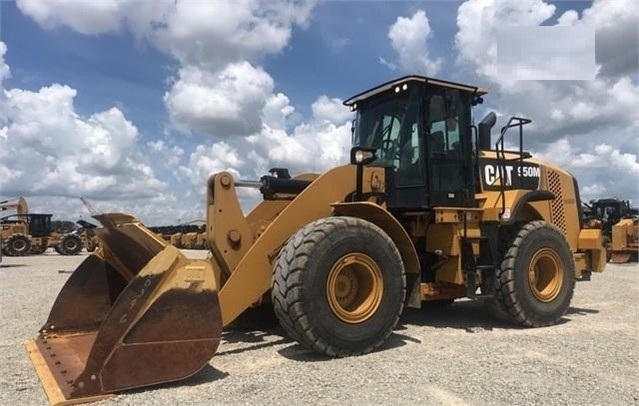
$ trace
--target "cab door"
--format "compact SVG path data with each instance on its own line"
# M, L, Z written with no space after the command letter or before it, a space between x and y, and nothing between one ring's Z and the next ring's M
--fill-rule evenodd
M410 97L401 101L401 108L397 109L399 113L394 122L392 148L384 148L384 142L379 152L381 156L386 156L389 162L387 173L387 208L398 211L422 209L428 207L428 196L423 155L424 148L423 143L423 130L420 118L422 113L420 103L422 93L420 88L416 87L410 91Z
M425 126L428 183L429 183L430 206L448 206L471 207L475 205L474 194L474 180L472 164L472 148L470 126L470 102L469 95L454 89L445 89L433 87L427 92Z

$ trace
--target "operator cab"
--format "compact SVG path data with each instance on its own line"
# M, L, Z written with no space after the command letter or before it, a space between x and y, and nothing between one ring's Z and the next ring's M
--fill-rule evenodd
M51 220L52 214L38 214L31 213L27 214L15 214L3 217L0 220L0 224L16 224L27 223L29 227L29 234L33 237L42 237L47 236L52 232Z
M358 113L353 124L353 160L367 155L371 157L365 165L386 167L386 203L390 209L409 210L439 206L474 207L475 178L473 164L473 151L471 127L471 106L482 102L481 96L488 92L477 87L418 76L408 76L379 86L351 98L343 103Z

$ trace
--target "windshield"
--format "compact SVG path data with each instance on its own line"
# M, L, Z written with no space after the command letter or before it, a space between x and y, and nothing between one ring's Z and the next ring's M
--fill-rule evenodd
M410 91L404 91L398 94L394 94L368 102L358 110L355 126L353 145L357 146L377 149L377 158L372 165L379 166L391 166L397 168L401 160L406 163L417 160L419 152L418 107L419 90L415 88Z

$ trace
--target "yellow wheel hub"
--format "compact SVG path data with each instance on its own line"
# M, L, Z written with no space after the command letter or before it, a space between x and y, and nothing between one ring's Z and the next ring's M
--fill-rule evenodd
M544 248L535 253L530 263L528 272L530 288L534 296L539 300L546 303L554 300L558 295L563 284L563 270L559 256L554 250L548 248Z
M329 305L333 313L341 320L347 323L354 324L363 322L370 318L379 309L383 293L383 282L382 273L376 262L367 255L360 253L350 253L337 260L329 272L326 287L326 293Z

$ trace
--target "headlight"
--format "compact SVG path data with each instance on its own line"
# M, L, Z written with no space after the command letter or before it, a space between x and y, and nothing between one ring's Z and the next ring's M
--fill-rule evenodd
M375 154L376 150L368 148L355 147L351 151L351 163L358 165L364 165L371 162L375 160L376 158Z
M358 150L355 154L355 163L360 164L366 160L374 157L374 153L370 151L366 151Z

